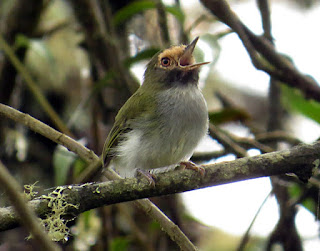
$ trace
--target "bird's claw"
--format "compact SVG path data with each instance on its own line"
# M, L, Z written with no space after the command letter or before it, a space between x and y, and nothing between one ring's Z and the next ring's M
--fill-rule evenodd
M203 167L199 166L194 163L190 161L184 161L180 162L180 163L179 167L183 169L190 169L200 173L200 174L203 178L205 174L205 169Z
M156 178L155 175L154 175L148 171L143 170L139 169L136 170L137 175L139 175L145 178L149 181L149 185L153 187L155 187L155 182Z

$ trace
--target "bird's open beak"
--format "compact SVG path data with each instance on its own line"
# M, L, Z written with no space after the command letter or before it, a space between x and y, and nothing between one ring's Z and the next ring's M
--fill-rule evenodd
M198 68L203 65L210 63L211 62L194 63L193 55L192 55L197 42L199 38L200 37L196 37L185 49L183 54L180 58L179 61L179 65L182 69L187 71L192 70Z

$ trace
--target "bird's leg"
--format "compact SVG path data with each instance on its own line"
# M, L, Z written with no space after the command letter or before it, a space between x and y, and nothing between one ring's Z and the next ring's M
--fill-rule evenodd
M196 171L200 173L202 177L205 175L205 169L202 167L197 165L191 161L181 161L179 167L183 169L190 169Z
M156 177L151 173L149 171L140 169L136 169L136 176L140 175L141 176L145 178L149 181L149 185L153 186L154 188L155 186L155 181Z

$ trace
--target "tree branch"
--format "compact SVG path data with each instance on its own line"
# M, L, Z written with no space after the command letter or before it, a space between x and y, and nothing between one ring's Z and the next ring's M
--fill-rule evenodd
M164 46L164 47L168 47L171 45L170 40L169 29L168 27L167 14L165 10L165 7L162 1L163 0L156 0L155 2L156 4L156 8L158 17L158 23L160 30L161 36Z
M61 131L71 136L73 135L64 123L43 94L24 65L15 54L13 50L0 33L0 49L2 49L10 62L20 74L25 81L28 88L34 96L40 106L46 113L51 120L57 127Z
M191 170L177 170L170 172L160 174L156 174L156 183L154 187L149 184L147 180L142 178L141 180L134 178L117 180L98 183L88 183L80 185L69 185L59 189L64 194L64 198L67 202L78 206L69 208L68 214L77 215L85 211L105 205L109 205L122 202L157 196L177 193L217 185L255 178L303 171L310 174L320 158L320 142L315 142L317 143L300 145L291 149L287 150L264 154L252 157L247 157L227 162L223 162L215 164L203 165L206 171L204 176ZM10 207L0 209L0 231L6 230L18 226L18 218ZM31 201L28 203L40 217L45 217L51 210L48 206L47 197L41 197Z
M237 157L245 157L247 156L247 152L246 149L243 148L237 144L220 129L217 127L212 123L210 123L209 128L209 132L211 136L215 139L217 139L219 143L223 145L226 149L235 154L236 154Z
M260 133L255 135L255 139L260 142L264 144L275 142L282 142L280 141L286 142L292 145L297 145L302 143L302 141L290 135L284 131L278 130L279 131L267 132Z
M125 69L120 59L121 57L121 51L119 47L119 42L115 34L111 18L111 14L110 5L106 10L110 12L104 16L99 5L99 1L95 0L68 0L74 10L74 13L80 24L82 25L88 47L94 58L106 71L113 71L117 74L115 80L118 87L126 87L132 94L139 87L139 83L134 78L127 69ZM104 4L109 5L109 1L105 1ZM103 17L109 19L105 22Z
M223 22L231 28L237 33L248 53L254 66L258 69L264 71L276 79L286 83L288 85L300 89L306 98L311 98L320 101L320 88L318 83L311 77L301 74L289 60L277 52L270 42L265 38L260 36L256 36L253 32L246 27L231 9L228 3L224 0L201 0L204 6L206 7Z
M27 114L21 112L9 106L0 103L0 115L7 117L13 120L26 126L35 132L40 134L56 143L64 146L73 152L77 154L83 160L88 163L93 161L99 159L94 153L94 152L88 149L73 139L66 135L62 133L57 131L51 127Z
M14 3L6 15L3 16L0 23L0 33L3 37L9 44L13 44L16 38L17 34L23 34L28 37L33 36L42 12L46 4L44 0L32 0L28 1L18 1ZM15 80L17 72L15 66L10 62L9 58L4 58L0 64L0 102L9 103L16 82ZM23 61L27 48L23 47L19 47L15 52L19 60Z

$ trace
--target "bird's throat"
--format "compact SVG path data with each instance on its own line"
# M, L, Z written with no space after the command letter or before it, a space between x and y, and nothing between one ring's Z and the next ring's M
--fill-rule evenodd
M198 84L199 76L199 71L198 69L194 69L189 71L185 71L177 69L174 69L170 71L165 77L164 83L167 83L165 84L170 86L183 85L196 85Z

